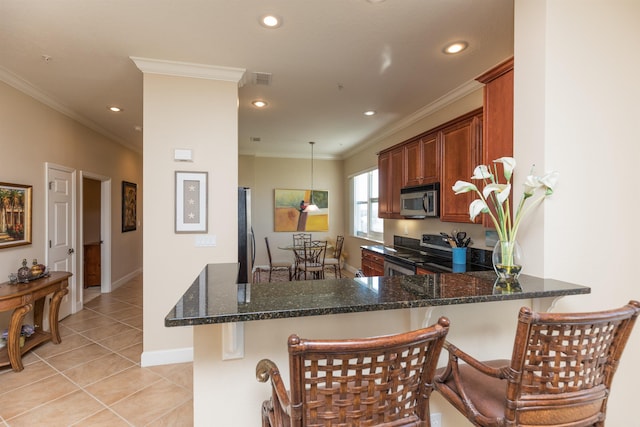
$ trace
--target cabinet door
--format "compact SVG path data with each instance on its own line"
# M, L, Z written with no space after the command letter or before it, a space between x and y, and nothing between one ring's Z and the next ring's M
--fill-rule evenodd
M101 248L99 242L94 244L84 244L84 283L83 287L86 288L92 286L98 286L101 282Z
M362 249L361 269L363 273L366 277L380 276L384 276L384 258L380 255L374 253L365 249Z
M414 186L422 184L423 180L423 157L421 144L421 140L418 139L410 142L404 145L405 180L404 181L403 186Z
M400 191L403 185L403 150L401 146L391 152L390 165L390 189L389 193L390 199L389 203L391 208L391 218L401 218L400 213L401 204L400 199Z
M421 151L420 149L421 154L422 184L427 184L436 182L440 182L440 165L441 161L440 148L440 140L438 137L438 133L434 133L420 139Z
M448 222L471 222L469 218L469 205L477 196L473 193L455 195L452 188L457 180L470 181L474 167L479 164L481 151L480 142L482 115L477 115L441 131L443 159L443 176L441 188L441 220Z
M423 185L440 181L440 145L437 131L434 133L407 143L404 146L404 160L405 178L403 186L412 186Z
M384 152L379 154L378 159L378 181L379 179L378 188L378 218L389 218L391 209L390 202L390 152Z
M400 213L400 190L403 185L404 168L403 153L403 147L401 146L390 151L380 153L378 158L379 200L378 216L381 218L401 218Z
M482 163L486 165L492 165L494 160L506 156L513 157L513 82L514 76L513 65L515 61L511 58L476 79L485 84L484 91L483 143L483 154ZM483 215L483 226L493 228L493 224L488 215ZM502 164L497 164L499 177L503 177ZM513 206L513 191L510 196L510 202Z

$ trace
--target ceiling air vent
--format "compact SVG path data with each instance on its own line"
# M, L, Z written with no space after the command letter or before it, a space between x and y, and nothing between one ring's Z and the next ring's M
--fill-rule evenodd
M253 83L257 85L271 86L272 74L270 73L258 72L254 72L253 75Z

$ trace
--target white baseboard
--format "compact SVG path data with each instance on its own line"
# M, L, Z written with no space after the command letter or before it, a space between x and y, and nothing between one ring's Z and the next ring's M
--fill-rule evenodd
M141 366L144 367L180 363L193 362L193 347L185 348L167 350L151 351L143 352L141 356Z
M118 288L118 287L131 280L142 273L142 268L138 268L140 269L135 270L132 272L111 283L111 292Z
M356 273L358 269L346 263L343 265L343 269L344 269L350 272L355 274Z

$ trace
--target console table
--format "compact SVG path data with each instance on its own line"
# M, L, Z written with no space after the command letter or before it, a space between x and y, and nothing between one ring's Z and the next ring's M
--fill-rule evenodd
M62 299L68 292L68 280L72 274L68 272L51 272L49 276L34 280L27 283L12 284L8 282L0 284L0 312L13 310L10 320L6 347L0 349L0 367L11 365L14 371L18 372L23 370L22 355L36 346L47 341L51 341L56 344L60 343L61 339L58 327L58 318L59 310ZM25 339L24 345L20 347L20 336L23 319L30 310L33 310L35 332L29 337ZM48 316L50 331L44 331L42 326L45 298L48 294L52 294Z

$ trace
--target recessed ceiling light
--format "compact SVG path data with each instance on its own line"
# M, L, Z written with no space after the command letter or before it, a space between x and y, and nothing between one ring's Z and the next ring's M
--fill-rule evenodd
M376 111L372 110L367 110L369 111L365 111L364 114L366 116L372 116L376 114Z
M267 28L277 28L281 26L282 24L282 19L279 17L275 15L268 14L260 17L260 21L259 21L261 25Z
M254 100L253 102L252 100L252 105L253 105L258 108L263 108L267 106L269 104L265 101L261 100Z
M468 47L468 43L464 41L460 41L453 43L446 46L443 50L444 53L449 54L455 54L460 52L464 50Z
M123 110L122 108L115 106L109 106L107 107L110 111L115 112L122 112Z

